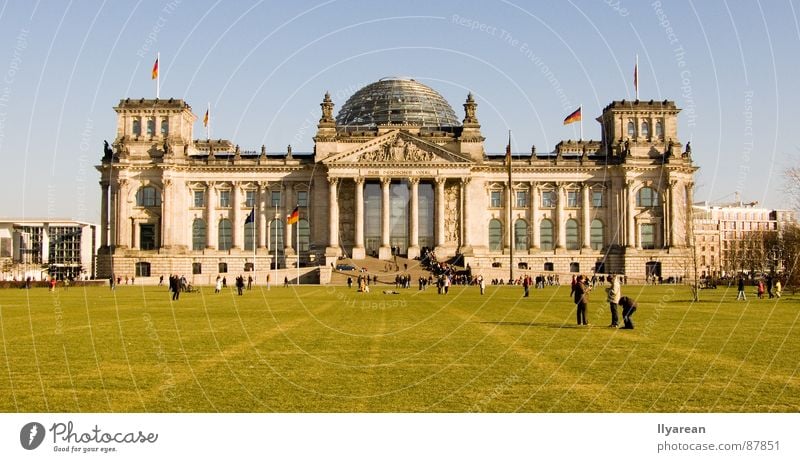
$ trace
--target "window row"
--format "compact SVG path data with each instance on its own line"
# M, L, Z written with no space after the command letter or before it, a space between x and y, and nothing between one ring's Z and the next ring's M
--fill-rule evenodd
M200 218L195 218L192 224L192 249L198 251L206 248L208 233L206 221ZM218 222L217 237L217 250L230 250L232 246L233 229L231 219L222 219ZM284 245L284 220L273 220L269 222L268 231L271 249L282 249ZM308 220L300 219L297 223L297 235L300 252L308 252L310 244L310 226ZM256 234L255 222L244 223L244 250L253 250Z
M192 190L193 203L193 207L198 208L206 207L206 190ZM218 193L218 207L225 208L231 207L232 190L220 190ZM245 190L245 206L251 208L255 206L258 192L255 190ZM270 191L269 207L281 207L281 191ZM297 191L297 207L308 207L308 191Z
M156 119L152 117L145 118L146 129L145 136L156 136ZM132 121L132 134L135 136L142 136L142 117L134 117ZM167 118L162 118L160 125L160 135L164 137L168 136L169 132L169 123Z
M646 138L651 138L651 127L649 121L642 121L638 134L637 135L636 124L634 120L629 120L627 124L627 133L629 138L635 138L639 137ZM663 124L660 120L655 122L655 138L660 139L664 139L664 131Z
M539 246L541 250L554 250L556 241L556 232L554 222L548 219L543 219L539 225ZM514 225L514 248L521 251L529 249L530 239L529 225L525 220L517 219ZM570 219L565 222L565 238L564 247L568 250L580 250L580 241L579 222L574 219ZM489 223L488 235L490 251L501 251L504 233L501 220L493 219ZM639 227L639 240L641 249L656 249L656 225L652 223L642 223ZM589 246L595 250L601 250L604 245L604 226L601 220L596 219L591 222L589 231L590 237Z
M546 190L541 192L540 199L540 203L543 208L554 208L557 203L557 192L554 190ZM578 190L567 190L566 207L577 208L581 206L581 192ZM525 208L529 206L529 191L515 191L515 203L514 207L519 208ZM490 207L495 208L499 208L503 207L503 190L490 190ZM592 191L590 195L591 207L604 207L604 197L602 191Z
M553 220L545 219L539 223L539 247L543 250L551 250L555 248L555 226ZM514 250L527 250L530 246L530 238L529 225L525 220L519 219L514 222ZM501 251L504 233L502 222L496 218L489 221L489 251ZM569 250L576 250L580 248L579 222L574 219L570 219L565 222L565 247ZM602 250L604 243L604 226L601 220L594 219L590 225L590 247L595 250Z

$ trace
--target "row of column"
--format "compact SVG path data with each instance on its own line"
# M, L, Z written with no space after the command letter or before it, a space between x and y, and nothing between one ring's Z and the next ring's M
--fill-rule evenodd
M123 248L136 246L136 237L129 200L130 194L128 179L101 180L100 243L102 247L111 246ZM162 211L160 235L160 245L166 248L181 244L183 240L190 247L192 242L191 222L188 227L189 231L182 235L184 227L177 214L187 206L178 200L182 192L174 183L173 179L165 178L163 184L161 203ZM206 223L206 247L210 249L218 248L218 192L215 182L206 182L204 219ZM244 221L249 213L249 209L242 210L243 197L242 190L235 182L232 191L232 204L230 217L232 224L232 248L244 248ZM256 241L259 249L268 247L267 241L269 188L260 185L257 190L255 223L257 227ZM284 222L284 241L287 252L293 245L293 225ZM291 188L282 188L282 202L288 206L280 208L282 213L292 202ZM282 215L277 219L283 219Z
M379 249L379 258L386 259L391 257L391 225L390 194L391 178L381 178L381 245ZM419 237L419 178L409 178L408 182L410 197L408 258L420 256ZM364 222L364 193L365 177L353 178L355 185L355 240L353 254L354 258L363 258L365 251ZM332 177L329 180L329 249L338 252L339 246L339 216L338 187L341 179ZM445 203L445 184L446 178L435 178L435 243L437 247L445 244L445 229L444 225ZM468 205L465 190L468 179L461 179L462 205L464 212L464 223L467 223L467 215ZM462 226L464 245L469 245L470 236L467 230L469 226Z

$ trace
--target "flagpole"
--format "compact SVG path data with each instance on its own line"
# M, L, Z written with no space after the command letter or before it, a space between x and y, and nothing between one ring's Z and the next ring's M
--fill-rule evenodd
M206 116L207 114L206 131L207 139L210 140L210 129L211 123L210 106L210 102L208 102L207 105L207 111Z
M513 218L513 198L512 169L511 138L511 129L507 132L509 136L507 149L508 153L507 159L508 177L508 224L509 248L509 284L513 279L513 253L514 249L513 228L512 222Z
M582 113L582 103L579 107L579 110L581 110L580 126L580 139L582 142L583 138L583 132Z
M160 69L157 68L156 75L156 99L160 99ZM157 66L160 67L160 52L157 52Z
M638 54L636 54L635 73L634 83L635 89L635 99L639 101L639 96L638 75Z
M297 258L296 262L297 276L297 285L300 285L300 255L301 247L299 241L299 205L297 205L296 208L298 211L298 219L295 225L296 238L295 241L297 248L297 253L296 251Z

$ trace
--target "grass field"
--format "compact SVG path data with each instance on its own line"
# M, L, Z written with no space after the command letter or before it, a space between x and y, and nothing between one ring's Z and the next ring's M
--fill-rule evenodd
M400 290L401 295L363 294L341 287L257 288L240 297L230 290L216 296L210 287L172 303L166 288L122 286L115 293L106 288L77 288L51 293L44 289L0 291L0 412L379 412L390 411L457 412L800 412L800 297L758 301L750 294L747 302L735 302L736 288L703 291L701 303L691 303L688 287L623 287L623 292L639 300L635 331L608 329L610 317L602 289L590 293L589 327L575 327L575 312L567 286L533 291L530 298L523 298L519 287L489 287L483 297L476 288L453 287L448 296L438 296L435 291Z

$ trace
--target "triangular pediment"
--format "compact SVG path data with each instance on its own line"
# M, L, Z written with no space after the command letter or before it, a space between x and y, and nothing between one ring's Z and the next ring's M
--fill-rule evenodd
M324 160L323 163L330 166L345 165L378 165L382 166L395 165L449 165L456 164L463 165L472 163L468 158L453 153L433 143L401 131L395 130L363 143L347 151L332 156Z

